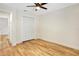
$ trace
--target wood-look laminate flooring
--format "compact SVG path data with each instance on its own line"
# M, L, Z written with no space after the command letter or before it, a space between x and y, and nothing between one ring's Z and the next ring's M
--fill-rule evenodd
M7 48L3 49L0 50L0 55L3 56L79 56L79 50L74 49L63 46L58 44L45 41L40 39L36 39L36 41L34 38L33 40L25 41L21 43L16 45L17 46L11 46Z

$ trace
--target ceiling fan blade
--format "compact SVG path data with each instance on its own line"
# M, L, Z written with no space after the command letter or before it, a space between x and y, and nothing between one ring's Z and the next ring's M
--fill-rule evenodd
M33 3L37 6L39 6L41 4L37 3Z
M42 8L47 10L47 8L45 7L40 7Z
M48 3L46 3L41 3L41 5L44 5Z
M29 6L25 6L28 7L37 7L35 5L31 5Z

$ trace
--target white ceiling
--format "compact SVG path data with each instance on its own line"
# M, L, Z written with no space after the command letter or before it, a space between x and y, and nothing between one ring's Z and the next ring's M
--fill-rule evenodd
M76 4L74 3L48 3L47 5L43 5L49 9L45 10L41 9L37 11L35 11L35 7L25 7L29 5L35 5L32 3L2 3L4 4L0 4L1 5L7 6L11 8L16 9L21 12L24 13L34 14L39 15L49 12L53 11L66 7L70 6ZM25 13L24 10L27 10Z

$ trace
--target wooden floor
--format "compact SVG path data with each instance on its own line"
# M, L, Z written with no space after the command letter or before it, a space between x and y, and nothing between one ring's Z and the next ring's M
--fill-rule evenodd
M11 46L9 39L9 36L7 35L0 35L0 49L6 48L10 46Z
M74 49L62 46L55 43L48 42L43 40L37 39L38 40L34 40L26 41L20 44L15 45L17 46L11 47L13 46L3 49L0 50L0 55L3 56L79 56L79 51Z

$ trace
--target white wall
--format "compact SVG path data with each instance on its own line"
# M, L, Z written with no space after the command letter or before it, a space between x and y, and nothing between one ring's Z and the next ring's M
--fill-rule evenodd
M8 13L2 9L0 9L0 34L5 35L9 35L9 28L8 23L9 13Z
M79 4L75 5L61 9L56 11L52 12L39 16L39 20L38 33L38 38L44 39L48 41L54 42L67 46L74 48L79 49L79 5L77 5Z

